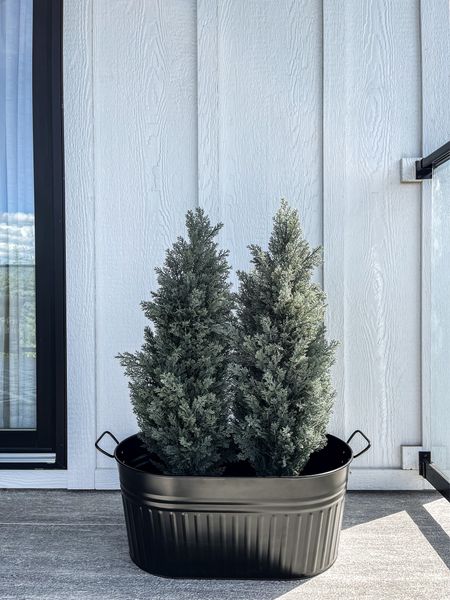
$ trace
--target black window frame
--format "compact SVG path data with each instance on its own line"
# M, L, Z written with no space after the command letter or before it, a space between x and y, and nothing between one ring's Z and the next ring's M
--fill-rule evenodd
M0 462L0 469L63 469L67 468L66 433L66 326L65 303L65 251L63 121L62 54L62 0L33 0L32 78L35 223L36 328L36 349L37 423L36 430L0 430L0 456L4 453L56 453L55 462Z

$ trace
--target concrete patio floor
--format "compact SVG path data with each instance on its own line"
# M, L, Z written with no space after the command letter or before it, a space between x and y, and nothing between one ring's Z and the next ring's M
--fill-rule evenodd
M450 600L450 505L436 493L348 493L339 558L330 571L311 579L288 581L231 581L171 580L152 576L139 570L129 559L120 496L118 492L89 492L2 490L0 496L0 598L27 600L43 599L124 600L132 599L163 600L333 600L339 599L352 600Z

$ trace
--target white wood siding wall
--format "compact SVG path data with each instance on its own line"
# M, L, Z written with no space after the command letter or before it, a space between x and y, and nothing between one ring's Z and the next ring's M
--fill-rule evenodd
M186 210L199 204L225 223L221 242L230 249L234 268L248 266L248 242L266 243L279 197L284 196L300 210L306 236L312 244L324 244L326 264L318 276L329 296L329 333L341 341L335 373L338 399L331 429L343 437L359 427L373 439L373 449L354 464L351 485L357 488L421 488L423 482L412 472L401 471L401 444L421 444L421 186L399 184L399 162L402 157L422 155L422 74L419 0L79 0L66 0L64 22L65 62L65 109L68 295L69 487L116 487L115 465L93 450L94 437L108 428L121 438L136 431L125 382L115 354L141 345L144 319L138 305L155 285L154 267L162 262L164 250L182 230ZM435 0L447 17L446 0Z
M338 336L343 342L338 370L343 372L340 394L343 401L340 432L362 428L374 442L372 450L355 462L355 467L398 468L401 464L401 444L420 444L420 258L421 240L420 217L420 186L399 183L399 159L403 156L415 156L421 154L421 105L420 22L419 3L411 0L373 1L325 2L325 48L336 56L325 62L325 112L331 111L324 137L324 147L336 157L343 156L342 162L324 165L323 177L326 184L325 204L332 207L325 223L326 270L332 276L335 269L343 281L338 286L340 298L331 298L337 286L324 284L333 304L329 317L332 326L336 314L340 315ZM337 212L345 213L339 218L340 228L328 230ZM335 236L342 237L342 243L336 248ZM327 247L330 237L334 248L332 253ZM333 123L336 105L340 111Z

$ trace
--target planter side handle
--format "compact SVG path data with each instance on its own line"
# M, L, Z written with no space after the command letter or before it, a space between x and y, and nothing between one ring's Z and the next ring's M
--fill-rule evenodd
M366 441L367 442L367 446L362 450L353 456L353 458L356 458L360 456L366 452L371 447L371 443L369 439L361 430L357 429L351 435L347 440L347 444L350 444L351 440L353 439L355 435L359 433Z
M110 432L108 431L104 431L96 441L95 444L95 448L102 453L107 456L111 458L114 458L114 454L112 454L101 448L99 445L100 442L105 435L109 435L115 442L117 446L119 443L118 439Z

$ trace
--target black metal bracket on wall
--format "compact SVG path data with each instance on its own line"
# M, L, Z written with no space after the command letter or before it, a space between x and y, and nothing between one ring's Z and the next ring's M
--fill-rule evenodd
M432 179L433 170L441 165L450 159L450 141L449 141L429 155L416 161L416 174L415 179L417 180Z
M423 477L445 498L450 502L450 479L431 462L431 451L419 451L419 474Z

